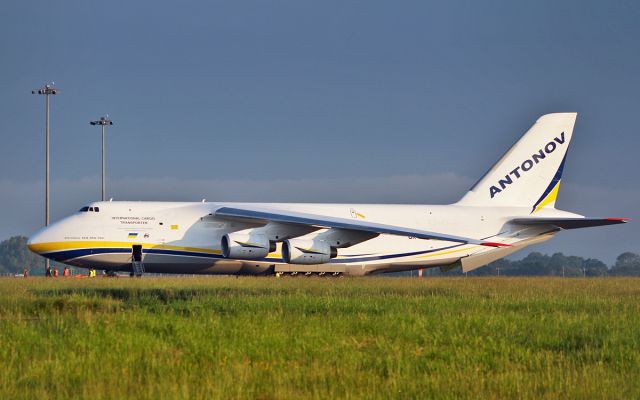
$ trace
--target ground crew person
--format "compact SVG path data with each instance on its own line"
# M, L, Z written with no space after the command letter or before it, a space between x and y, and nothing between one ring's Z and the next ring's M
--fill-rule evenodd
M50 266L47 266L46 271L46 277L50 277L52 276L51 271L51 270Z
M29 274L29 270L28 267L24 267L23 272L23 276L24 278L28 278Z
M69 268L65 266L64 270L63 271L63 277L69 277L70 275L70 270Z
M58 276L59 278L59 271L58 267L55 267L53 272L53 276L57 278Z

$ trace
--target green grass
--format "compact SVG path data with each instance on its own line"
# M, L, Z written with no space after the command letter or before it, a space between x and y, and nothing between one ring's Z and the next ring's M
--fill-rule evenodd
M640 397L640 279L626 278L586 279L536 278L444 278L423 280L400 278L165 278L123 279L0 279L0 399L92 398L172 398L432 398L627 399Z

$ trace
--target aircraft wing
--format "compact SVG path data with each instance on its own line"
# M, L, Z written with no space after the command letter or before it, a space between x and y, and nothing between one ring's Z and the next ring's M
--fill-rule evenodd
M419 238L479 245L494 247L509 246L508 244L490 242L469 238L403 227L356 220L289 211L278 209L272 209L255 207L229 207L223 206L215 211L212 215L218 218L229 219L245 222L264 224L271 222L313 227L319 229L341 229L380 234L386 234Z
M629 219L621 218L547 218L541 217L539 218L517 218L510 221L510 222L523 225L551 225L563 229L574 229L610 225L626 223Z

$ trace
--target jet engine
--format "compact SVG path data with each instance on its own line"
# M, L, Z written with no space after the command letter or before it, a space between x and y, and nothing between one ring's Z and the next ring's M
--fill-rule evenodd
M337 249L330 246L327 242L318 240L294 239L284 240L282 247L282 253L284 261L291 264L303 264L307 265L314 264L321 264L329 262L331 258L335 258L337 255Z
M276 250L276 243L269 241L265 235L258 234L236 233L230 233L225 235L224 235L221 241L222 253L225 258L238 259L257 259L266 257L271 252Z

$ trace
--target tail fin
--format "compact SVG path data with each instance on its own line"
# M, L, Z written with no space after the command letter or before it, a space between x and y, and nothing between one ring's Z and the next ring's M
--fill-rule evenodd
M555 113L542 116L536 122L525 134L470 190L459 202L460 205L519 207L531 207L531 214L545 207L554 207L559 188L564 165L577 114L573 113Z

